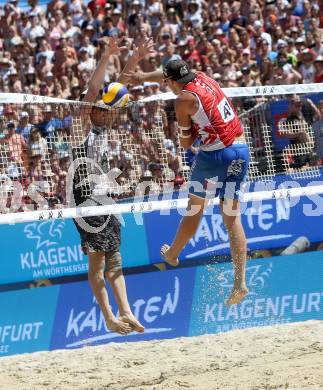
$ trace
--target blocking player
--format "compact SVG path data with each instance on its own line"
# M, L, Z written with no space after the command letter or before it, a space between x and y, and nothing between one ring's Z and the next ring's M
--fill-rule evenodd
M89 265L88 276L90 285L104 316L108 329L123 335L127 334L131 331L143 332L144 328L132 313L128 300L125 281L122 271L120 248L120 223L117 217L113 215L103 215L98 216L79 218L74 221L80 235L82 245L89 259ZM98 205L97 201L93 196L89 175L89 168L85 158L95 160L95 164L102 165L100 159L100 149L106 138L106 133L109 129L113 112L104 107L88 105L84 105L82 120L82 129L86 137L84 141L73 149L76 171L73 178L72 192L75 205ZM89 103L95 103L104 82L104 77L109 58L113 54L120 54L120 49L113 39L105 40L106 48L89 82L88 88L82 100ZM146 42L146 50L140 45L134 51L125 70L131 70L134 64L149 50L150 44ZM105 284L104 272L112 289L119 311L119 317L115 316L110 307L109 300ZM86 135L87 122L90 118L90 130ZM118 81L123 82L122 74ZM79 159L81 163L77 164Z

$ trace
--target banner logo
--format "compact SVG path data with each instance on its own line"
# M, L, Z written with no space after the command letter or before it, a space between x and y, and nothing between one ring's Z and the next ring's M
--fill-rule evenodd
M23 231L26 239L33 242L32 249L20 253L20 269L25 272L31 272L30 279L38 279L54 277L69 274L83 273L87 272L87 262L82 251L79 243L70 246L64 235L64 230L66 226L66 222L62 220L51 220L53 221L34 222L26 225ZM25 247L31 247L30 244Z
M266 268L262 265L256 265L248 267L246 273L247 279L247 283L249 290L249 296L253 295L257 295L265 286L272 272L273 265L270 262ZM230 291L233 287L233 283L234 271L232 270L228 270L221 273L219 277L219 286Z
M65 223L64 221L47 221L39 223L34 222L26 225L24 229L25 237L32 240L35 240L36 244L36 250L44 246L48 247L59 244L62 237L62 230L64 229Z

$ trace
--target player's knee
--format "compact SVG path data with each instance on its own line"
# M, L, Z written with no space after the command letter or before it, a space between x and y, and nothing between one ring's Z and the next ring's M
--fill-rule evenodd
M104 265L101 267L94 266L94 267L89 266L88 271L88 278L89 280L100 279L104 278Z
M240 202L236 199L221 199L220 206L221 204L221 211L224 223L230 225L231 225L237 222L236 221L240 220L240 213L241 215L240 208Z
M243 230L243 227L241 221L240 215L232 216L224 215L223 213L223 221L225 226L228 231L229 234L236 234L242 230Z
M111 271L107 271L105 272L105 276L109 283L110 283L116 280L118 277L123 275L122 269L118 269L120 270Z
M97 252L93 253L89 253L89 257L88 274L89 277L93 277L103 275L105 265L105 261L104 252Z
M114 278L119 275L122 271L122 264L121 255L119 251L108 251L104 254L106 254L105 261L106 266L105 268L107 279Z
M188 215L192 216L197 215L195 216L199 216L203 213L205 205L205 200L201 198L193 197L191 196L189 199L188 204L186 210Z

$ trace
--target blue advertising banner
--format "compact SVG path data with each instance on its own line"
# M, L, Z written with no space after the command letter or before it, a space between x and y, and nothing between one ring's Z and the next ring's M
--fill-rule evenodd
M80 246L80 242L77 231L71 220L51 220L53 221L34 222L25 224L9 225L1 225L0 230L2 257L0 264L0 284L39 279L44 279L87 272L87 259L83 254Z
M50 345L52 330L57 302L59 287L54 286L45 288L24 290L0 293L0 356L43 350L48 350Z
M0 225L1 260L0 265L0 284L51 278L87 273L88 267L87 257L82 253L78 232L72 220L51 220L53 221L34 222L25 224L7 225ZM136 225L136 220L133 215L123 215L121 255L123 255L123 266L128 267L149 264L148 251L146 241L145 227L141 225Z
M122 216L123 220L121 220L122 224L122 229L121 252L123 264L123 267L141 266L150 264L147 241L145 228L143 224L137 223L143 221L142 214L126 214Z
M233 284L233 275L232 264L225 263L204 267L199 267L197 271L189 335L199 335L207 333L219 333L239 328L243 328L309 320L310 319L323 319L323 252L309 252L304 254L277 257L258 260L252 260L247 263L247 283L250 290L249 294L239 305L225 306L224 301L230 292Z
M249 249L254 250L286 247L291 244L299 237L305 237L306 245L300 251L304 251L310 242L323 242L323 233L321 229L311 228L322 222L323 206L323 198L316 196L312 200L306 197L298 199L284 200L280 199L249 203L242 205L242 220L245 230ZM181 260L207 257L229 253L228 234L226 230L218 206L203 216L200 224L195 235L189 242L180 255ZM156 213L144 214L150 258L152 263L160 261L160 249L163 244L172 242L181 218L176 210L171 210L169 216L161 216ZM158 230L161 234L156 235L156 225Z
M126 279L129 302L133 312L145 327L145 334L132 333L126 337L107 331L103 316L87 282L73 283L62 285L59 296L51 344L51 349L64 348L72 348L103 343L110 341L117 342L169 338L188 335L188 328L193 296L193 290L196 268L188 268L165 272L155 272L128 276ZM113 312L117 315L117 308L110 290L109 295Z
M126 280L130 305L134 313L146 328L144 334L132 333L126 337L107 331L104 320L98 305L94 298L87 282L72 283L56 286L30 289L0 293L0 356L43 350L51 350L61 348L71 348L113 342L159 339L224 332L234 329L316 319L323 320L323 252L308 252L302 254L254 260L247 262L247 281L250 293L239 305L225 306L224 302L230 292L233 282L232 263L225 263L167 271L159 271L128 276ZM117 310L115 302L111 298L111 304L114 314Z

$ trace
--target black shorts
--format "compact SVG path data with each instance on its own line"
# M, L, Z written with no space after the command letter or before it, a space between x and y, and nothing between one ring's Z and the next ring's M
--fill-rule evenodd
M82 244L87 243L91 250L98 251L114 251L119 250L121 242L121 238L120 223L117 217L113 215L104 215L102 216L98 216L79 218L73 220L76 226L81 238Z

